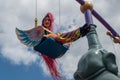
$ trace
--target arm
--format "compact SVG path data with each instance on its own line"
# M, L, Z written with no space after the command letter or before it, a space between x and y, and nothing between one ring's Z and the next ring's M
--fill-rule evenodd
M62 33L58 34L55 38L56 40L63 43L67 43L75 41L81 37L84 37L90 30L90 28L88 24L86 24L81 27L77 29L66 33Z

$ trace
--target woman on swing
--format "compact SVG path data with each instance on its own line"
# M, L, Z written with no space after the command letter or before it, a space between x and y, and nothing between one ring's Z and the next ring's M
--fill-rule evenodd
M55 39L57 43L66 45L68 48L70 45L70 43L80 38L80 37L84 37L90 30L89 26L90 25L86 24L83 26L79 28L69 32L65 33L61 33L55 34L53 31L54 23L54 19L52 14L51 13L47 13L45 17L44 17L42 21L42 25L40 26L38 26L32 29L24 31L20 30L17 27L16 29L16 33L19 40L24 44L31 47L31 46L35 48L33 49L36 50L35 47L41 44L45 39L46 38L50 37L54 39L54 41ZM55 60L45 55L40 52L42 54L40 54L43 58L47 66L50 71L50 73L52 76L53 77L59 78L61 77L56 67L57 67L56 62ZM37 52L39 52L38 50Z

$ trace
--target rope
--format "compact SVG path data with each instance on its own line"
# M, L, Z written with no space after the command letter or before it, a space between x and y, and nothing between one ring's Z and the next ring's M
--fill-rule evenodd
M117 54L115 46L112 40L112 37L110 37L110 38L112 42L113 49L115 54Z
M36 4L35 11L36 9L35 14L35 21L34 19L35 23L35 27L37 27L38 23L37 12L37 0L36 1L35 6Z
M36 9L35 13L36 15L35 16L37 17L37 0L36 1L35 6L36 4L35 11Z
M119 61L119 57L120 57L119 53L118 53L120 49L119 45L118 44L116 48L115 46L115 42L114 44L113 41L112 42L112 44L114 52L115 52L117 65L119 65L120 64ZM111 36L111 40L113 39Z
M60 7L61 3L60 0L59 1L59 26L61 26L61 16L60 18L61 15L61 11Z

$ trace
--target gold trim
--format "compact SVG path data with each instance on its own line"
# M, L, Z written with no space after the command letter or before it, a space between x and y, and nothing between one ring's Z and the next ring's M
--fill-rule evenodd
M85 1L84 6L83 4L80 8L81 12L83 12L83 13L88 9L90 9L92 12L93 8L93 4L89 1Z

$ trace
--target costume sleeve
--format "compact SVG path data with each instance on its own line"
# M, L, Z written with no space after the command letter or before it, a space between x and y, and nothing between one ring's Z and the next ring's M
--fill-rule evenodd
M77 29L66 33L62 33L58 34L58 37L57 35L56 40L62 42L62 43L66 43L75 41L81 37L84 37L90 30L90 28L88 24L86 24L81 27Z
M65 43L72 42L80 38L80 28L76 29L76 30L65 33L59 33L56 38L56 40L62 43Z

